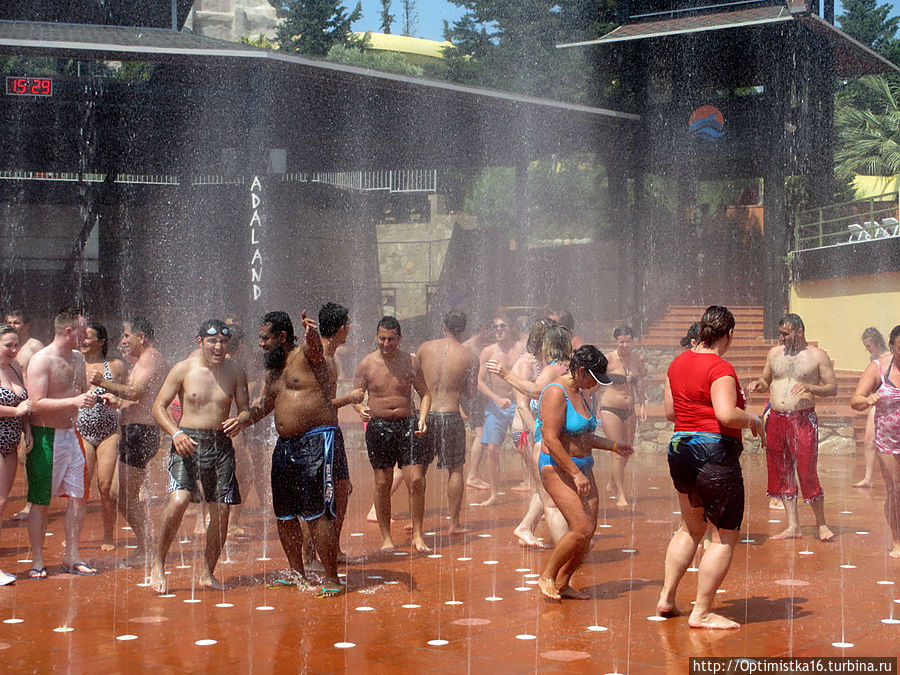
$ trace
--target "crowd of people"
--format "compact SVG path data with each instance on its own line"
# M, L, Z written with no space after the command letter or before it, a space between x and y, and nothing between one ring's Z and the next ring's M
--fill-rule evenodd
M365 445L373 472L374 502L370 519L378 523L382 551L393 551L391 496L405 482L408 491L413 549L429 553L424 533L426 473L433 460L446 471L450 536L466 534L461 509L465 489L487 493L481 505L489 508L500 499L500 448L512 435L524 468L519 488L531 494L526 512L512 533L524 547L550 548L534 531L543 518L553 542L537 585L549 600L588 598L571 582L590 549L598 520L599 492L594 473L594 448L611 452L608 488L620 507L629 505L624 469L632 453L638 420L646 420L646 371L629 326L616 327L608 356L576 335L570 312L541 317L520 334L502 310L465 340L467 316L453 309L443 317L443 336L422 343L414 354L403 349L401 323L385 315L375 327L375 348L357 364L349 393L339 396L337 352L347 341L352 322L347 307L327 302L314 319L302 311L298 335L288 313L273 310L260 318L257 337L262 361L242 352L244 330L233 320L208 319L198 327L194 352L170 368L155 345L153 324L137 315L122 322L118 358L112 358L109 329L70 307L54 316L52 341L44 346L30 334L31 323L24 311L9 312L0 328L0 515L7 506L20 455L24 457L28 505L13 517L26 520L32 555L31 579L47 579L43 547L51 498L66 497L64 573L97 575L79 552L89 486L97 484L103 527L102 550L114 550L117 511L127 520L137 544L126 563L149 563L152 590L167 593L166 558L189 505L204 504L205 548L198 583L213 589L224 588L214 573L228 534L232 507L240 504L239 466L253 461L246 447L266 444L259 423L272 413L276 436L271 461L271 503L293 584L312 586L311 563L324 570L315 585L321 598L345 593L337 566L348 561L339 544L352 486L337 410L351 405L365 426ZM701 547L697 593L688 621L692 627L735 628L740 625L711 611L715 594L730 565L744 513L744 487L740 460L746 428L766 446L769 497L780 501L788 526L772 539L800 537L799 495L810 504L822 542L835 537L825 520L824 493L817 474L818 436L815 400L837 394L836 376L827 353L806 341L804 321L793 313L779 321L780 344L770 349L763 371L746 389L769 397L762 417L747 412L747 397L733 366L724 358L733 340L736 319L726 307L710 306L681 342L685 350L668 366L664 388L664 415L675 424L667 458L683 521L668 546L657 614L675 616L677 586ZM889 555L900 558L900 393L899 381L900 329L897 325L886 343L877 329L867 329L862 340L872 357L849 404L858 411L872 410L866 435L867 474L858 486L870 485L876 456L888 489L885 510L894 543ZM167 436L171 441L167 465L168 498L158 526L152 528L142 496L150 464ZM487 482L478 477L481 458L485 458ZM0 571L0 586L17 578Z

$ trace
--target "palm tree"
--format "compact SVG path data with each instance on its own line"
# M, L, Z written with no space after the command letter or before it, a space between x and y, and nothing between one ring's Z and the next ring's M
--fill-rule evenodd
M837 136L835 158L835 172L838 177L849 180L856 174L890 176L900 174L900 79L896 76L867 76L860 79L859 83L867 97L838 98L835 117ZM864 105L855 105L862 98L866 99Z

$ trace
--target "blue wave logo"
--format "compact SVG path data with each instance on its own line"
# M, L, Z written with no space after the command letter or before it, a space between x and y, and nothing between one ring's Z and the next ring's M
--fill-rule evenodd
M723 115L719 109L710 105L705 105L696 109L691 115L689 121L689 131L694 138L699 140L713 142L726 135Z

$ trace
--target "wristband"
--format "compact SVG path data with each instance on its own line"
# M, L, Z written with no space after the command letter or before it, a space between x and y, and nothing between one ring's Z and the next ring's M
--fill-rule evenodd
M177 435L182 434L186 433L183 430L179 429L171 435L172 440L174 440Z

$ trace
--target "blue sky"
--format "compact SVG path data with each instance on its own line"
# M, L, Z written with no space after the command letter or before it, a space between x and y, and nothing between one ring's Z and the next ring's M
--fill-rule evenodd
M463 13L463 9L445 0L417 0L415 5L418 16L418 26L416 36L436 40L443 40L443 19L451 23L461 17ZM380 0L362 0L363 18L354 24L353 30L378 32L382 7ZM888 0L877 0L876 4L894 4L892 15L897 15L900 10L900 1ZM398 17L401 15L402 4L401 0L392 0L391 13ZM392 25L392 32L399 34L402 30L402 24L399 20ZM834 15L838 16L843 13L843 6L837 1ZM345 0L345 6L352 8L355 4L355 0Z
M438 40L443 40L443 21L447 19L451 23L461 17L463 13L463 9L444 0L416 0L415 7L418 16L416 36L429 39ZM380 18L382 7L380 0L362 0L363 18L353 25L354 30L379 32ZM392 33L402 33L402 23L399 19L402 12L402 0L392 0L391 13L398 18L392 26ZM345 6L351 9L355 4L355 0L345 0Z

